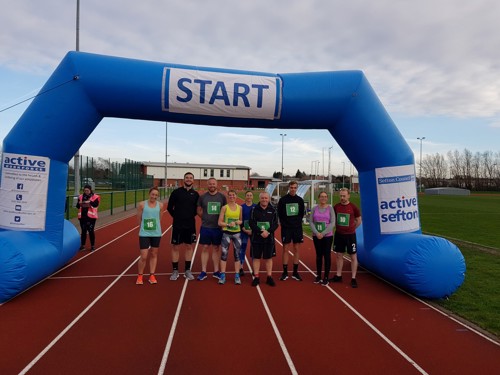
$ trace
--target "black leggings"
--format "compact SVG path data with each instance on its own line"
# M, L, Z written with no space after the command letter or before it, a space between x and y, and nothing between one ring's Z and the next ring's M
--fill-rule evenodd
M86 242L87 232L89 233L89 237L91 246L95 246L95 234L94 230L96 221L96 219L88 218L81 218L80 220L79 218L81 230L81 245L84 246Z
M313 236L313 241L316 252L316 258L317 276L321 277L323 258L324 260L325 267L324 274L324 279L328 279L331 268L331 251L333 240L333 236L325 237L319 239L315 236Z

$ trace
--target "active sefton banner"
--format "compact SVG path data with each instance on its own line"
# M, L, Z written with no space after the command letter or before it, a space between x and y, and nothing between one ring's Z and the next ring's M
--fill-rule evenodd
M45 225L50 159L43 157L21 154L3 153L2 158L0 188L0 228L24 231L41 231L45 230Z
M416 183L415 170L414 165L406 165L404 166L377 168L375 171L376 175L380 226L382 234L386 234L412 232L420 229L420 225Z
M172 68L164 68L162 91L162 111L189 114L227 117L265 119L270 120L279 118L281 106L281 78L274 76L262 76Z

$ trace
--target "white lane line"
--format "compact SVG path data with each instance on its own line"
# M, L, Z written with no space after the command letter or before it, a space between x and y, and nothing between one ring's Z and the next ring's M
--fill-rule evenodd
M55 345L74 325L94 306L120 279L138 260L141 257L137 257L120 275L85 308L65 329L59 333L59 335L55 338L18 374L20 375L24 375Z
M176 310L175 314L169 334L160 365L158 371L158 375L163 375L164 373L168 358L170 352L176 329L182 307L188 283L190 283L186 277L183 287ZM194 261L199 244L199 235L198 237L193 254L191 266L191 270L193 267ZM190 282L194 282L194 280Z
M259 285L257 285L256 288L267 315L277 339L284 356L292 374L297 375L298 373L292 359L290 354L283 339L276 323L270 310L266 300ZM254 274L252 266L246 257L246 262L248 267L253 277ZM280 243L277 239L274 240Z
M374 325L360 313L351 305L343 298L332 288L329 286L325 287L332 293L347 307L377 334L381 338L387 343L399 354L406 360L422 374L427 374L427 372L416 363L418 362L415 361L401 349L386 336ZM300 261L300 262L311 274L316 275L316 273L309 268L304 262ZM312 240L309 236L304 236L306 237Z

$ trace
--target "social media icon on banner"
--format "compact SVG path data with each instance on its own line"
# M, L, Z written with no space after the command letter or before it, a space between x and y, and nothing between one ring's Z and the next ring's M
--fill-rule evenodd
M19 216L15 216L14 219L14 221L18 223L19 222L21 222L21 217Z
M16 196L16 200L18 200L18 201L23 199L23 198L22 194L17 194Z
M24 186L24 184L20 183L17 184L17 189L19 190L23 190Z
M22 207L21 205L15 205L15 210L17 211L21 211Z

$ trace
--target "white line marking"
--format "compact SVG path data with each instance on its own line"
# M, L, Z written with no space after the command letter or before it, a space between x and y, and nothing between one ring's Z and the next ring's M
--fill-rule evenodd
M55 338L18 374L23 375L27 373L49 350L72 328L94 305L110 290L113 285L117 283L124 274L137 262L140 257L137 257L120 275L85 308L65 329Z
M367 319L343 298L334 290L329 286L325 287L332 293L347 307L367 325L380 337L387 343L399 354L405 359L422 374L427 374L427 372L422 368L409 356L394 343ZM311 274L316 275L306 264L301 261L300 262ZM306 237L312 240L309 236L304 236Z
M270 310L265 298L259 285L257 285L256 288L273 329L281 349L289 367L292 374L297 375L298 373L284 341L279 330ZM252 276L255 275L249 261L246 257L246 262L248 267L251 271ZM276 238L275 241L279 242Z
M183 287L179 300L174 318L169 334L158 372L158 375L164 375L166 365L171 348L177 325L182 307L187 287L189 281L186 277ZM194 261L199 244L199 237L198 237L192 257L191 270L194 263ZM194 280L190 282L194 282Z

